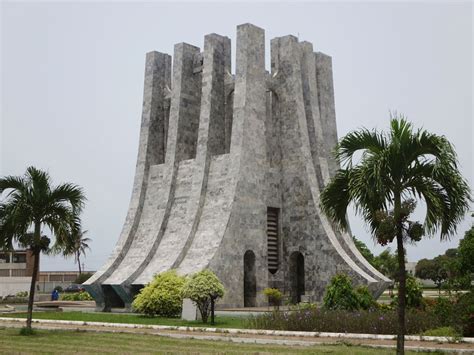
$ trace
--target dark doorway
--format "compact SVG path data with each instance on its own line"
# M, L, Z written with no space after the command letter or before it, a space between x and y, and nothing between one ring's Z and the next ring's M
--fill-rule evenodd
M244 255L244 307L256 307L256 300L257 286L255 264L255 255L252 250L247 250Z
M304 256L299 252L293 252L290 256L290 271L291 293L291 301L295 304L301 302L301 297L305 292L305 283L304 260Z

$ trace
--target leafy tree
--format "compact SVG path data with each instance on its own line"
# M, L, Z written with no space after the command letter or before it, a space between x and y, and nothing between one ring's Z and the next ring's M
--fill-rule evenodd
M49 174L34 167L28 167L25 176L7 176L0 179L0 197L5 193L0 203L0 249L12 249L14 243L30 249L33 255L34 261L33 271L29 295L27 320L26 325L27 333L31 333L32 314L35 288L39 267L40 253L49 251L50 239L42 234L42 227L47 227L55 237L54 250L63 250L69 248L73 242L71 236L80 229L80 213L86 200L81 188L75 185L67 183L56 186L52 186ZM33 233L27 233L32 229Z
M185 283L182 292L183 298L189 298L196 304L201 314L202 321L206 324L211 311L211 324L214 324L214 305L216 300L224 295L224 287L216 275L211 271L206 269L192 275Z
M397 277L398 265L398 261L396 253L395 254L391 253L391 249L387 247L387 249L380 253L378 256L374 257L374 266L381 272L388 277L392 279L396 279Z
M445 137L432 134L422 129L415 131L410 123L404 119L391 118L390 123L390 131L385 133L374 130L363 129L349 133L341 139L336 148L336 155L341 167L321 194L321 206L326 215L342 229L347 229L346 213L349 204L354 203L357 213L361 215L369 225L373 236L383 246L395 240L397 244L399 281L399 289L397 347L397 354L404 353L406 279L404 243L419 241L425 233L430 234L440 231L441 239L446 239L456 231L456 227L468 210L471 198L469 186L457 168L457 157L453 147ZM422 198L428 207L423 225L407 219L415 207L414 198ZM355 153L361 153L359 162L353 162Z
M353 235L353 239L354 243L359 251L369 263L373 266L374 266L374 256L367 246L366 244L359 240L354 236Z
M185 281L184 277L178 275L175 270L170 270L156 275L152 281L142 289L133 301L132 306L137 312L152 316L157 315L167 317L174 317L179 316L182 310L182 292Z
M438 257L433 259L421 259L417 264L415 268L415 276L421 279L428 279L433 281L436 285L440 293L442 284L448 279L448 273L442 258Z
M434 259L437 263L441 264L447 275L445 285L450 293L452 290L457 291L469 288L470 284L470 275L468 270L464 269L462 265L458 250L457 248L456 248L446 250L445 254L439 256Z
M474 227L470 227L472 228L466 232L464 238L460 241L458 250L460 262L462 269L469 273L474 273Z

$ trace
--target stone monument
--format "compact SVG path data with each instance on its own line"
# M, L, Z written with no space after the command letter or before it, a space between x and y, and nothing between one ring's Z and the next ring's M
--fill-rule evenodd
M250 24L237 26L236 61L235 75L231 69L231 40L213 33L204 37L204 50L185 43L175 45L173 58L167 54L152 51L146 55L143 108L137 164L129 210L118 242L108 261L84 284L96 301L98 308L129 307L135 294L158 273L174 268L181 274L191 274L205 268L213 270L224 284L227 292L219 305L237 307L267 305L261 290L267 287L277 287L294 302L321 300L326 286L336 272L348 273L356 283L366 285L377 296L392 282L371 266L357 250L349 234L337 231L319 208L320 193L338 167L331 154L337 140L331 57L314 51L311 43L298 41L293 35L271 39L271 72L265 71L265 43L264 30Z

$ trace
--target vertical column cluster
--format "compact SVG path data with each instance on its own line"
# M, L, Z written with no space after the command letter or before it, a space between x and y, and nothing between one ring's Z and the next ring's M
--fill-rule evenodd
M266 231L265 174L268 169L266 153L265 128L266 106L265 61L265 39L264 30L250 24L245 24L237 27L237 44L232 139L230 150L230 154L232 161L232 173L237 181L230 225L237 226L226 232L234 238L235 245L234 250L238 250L239 260L237 265L243 265L243 253L251 251L255 254L255 264L256 296L258 304L263 297L260 291L268 283ZM239 281L236 285L242 285L241 280L244 275L239 273ZM241 289L234 290L242 296ZM227 275L234 279L237 275Z
M170 111L167 148L166 163L178 162L182 160L195 158L197 142L199 122L201 90L201 72L195 69L200 60L200 52L199 48L185 43L175 45L173 62L173 84Z
M327 147L329 171L330 177L334 176L335 171L339 168L337 161L331 156L332 152L336 145L338 140L336 123L335 110L334 87L333 82L332 61L331 57L323 53L317 52L315 55L315 61L317 84L318 100L320 111L322 132L326 148Z
M202 89L201 102L201 107L199 127L199 139L198 143L200 154L205 151L210 155L215 155L224 154L226 150L226 142L225 121L226 117L225 106L226 100L225 81L227 73L230 72L230 39L216 34L205 35L205 42L203 56Z
M166 89L171 86L171 56L157 52L149 52L147 56L144 90L143 111L149 117L147 122L143 119L142 124L149 123L147 151L145 157L148 160L147 165L163 164L165 160L167 135L167 130L169 118L169 114L166 103L165 94Z

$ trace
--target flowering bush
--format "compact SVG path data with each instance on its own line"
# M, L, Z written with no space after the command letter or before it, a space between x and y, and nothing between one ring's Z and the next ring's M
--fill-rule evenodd
M449 298L439 297L436 299L429 299L425 300L426 310L434 314L445 327L451 327L459 333L469 337L474 336L474 295L472 291L467 293L454 296Z
M133 309L138 312L151 316L157 315L167 317L175 317L180 315L182 310L182 289L185 282L185 278L177 274L173 269L159 274L146 286L145 286L135 298L132 304Z
M73 293L63 294L60 296L60 299L64 301L92 301L93 299L91 295L87 292L85 291L81 291L83 292L77 292Z
M284 312L274 312L251 317L246 325L250 328L280 330L352 333L385 334L396 334L397 328L397 314L396 310L388 311L372 310L352 311L338 310L318 309L314 307L313 309L296 310ZM409 309L406 314L407 334L419 334L429 329L437 328L442 325L436 316L430 313L414 309Z

